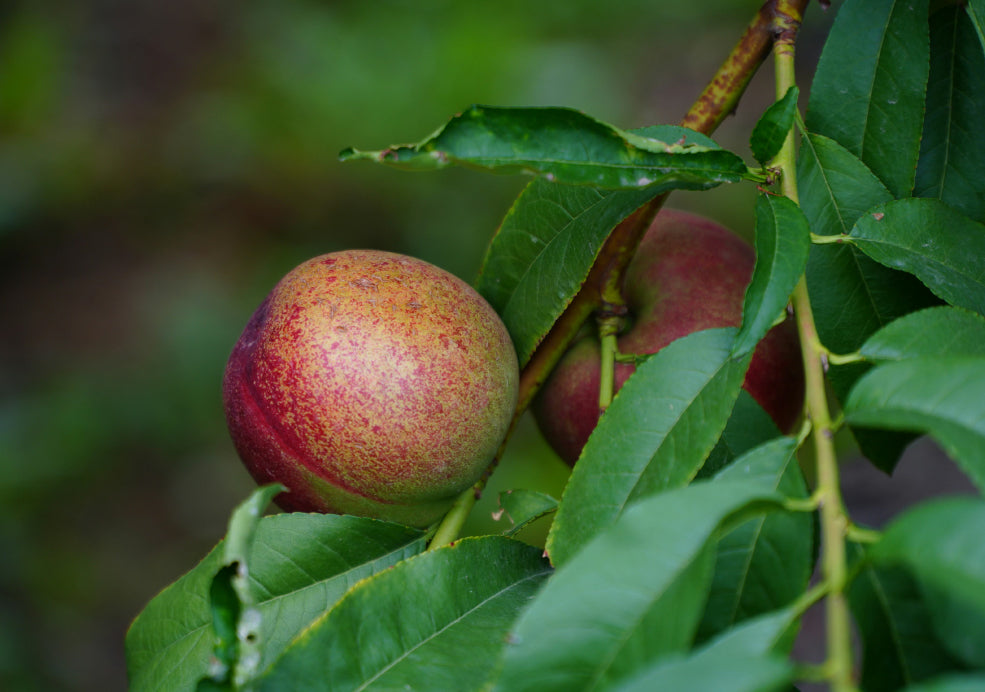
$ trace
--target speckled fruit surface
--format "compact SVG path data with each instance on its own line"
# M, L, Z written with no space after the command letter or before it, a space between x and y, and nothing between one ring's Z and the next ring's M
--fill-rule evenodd
M744 295L755 264L754 250L748 243L721 225L694 214L665 209L658 214L626 272L624 294L633 322L618 339L618 349L624 353L655 353L674 340L699 330L740 325ZM569 464L574 464L598 419L599 345L594 335L573 343L535 399L533 409L538 426L554 450ZM801 413L804 395L803 369L795 323L789 319L773 328L755 350L743 386L785 432L789 430ZM615 385L619 388L635 369L631 364L616 364Z
M289 272L258 307L232 351L225 373L222 393L230 432L241 459L258 483L281 482L290 489L276 500L286 510L358 514L423 526L440 518L461 491L474 484L491 461L508 428L516 403L519 373L515 352L505 328L493 309L469 285L444 270L417 259L382 251L352 250L315 257Z

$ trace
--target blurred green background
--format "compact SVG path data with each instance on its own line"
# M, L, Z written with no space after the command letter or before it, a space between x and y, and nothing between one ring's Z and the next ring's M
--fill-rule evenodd
M35 1L0 5L0 492L0 690L111 690L126 686L122 642L126 627L148 599L190 567L223 535L229 512L253 487L228 440L219 397L224 360L253 309L281 275L312 255L348 247L373 247L416 255L472 280L485 246L525 179L458 171L413 175L360 163L340 165L336 154L347 145L371 148L420 139L467 104L574 106L625 128L678 121L755 13L759 0L654 1L529 3L516 0L460 2L257 0L80 0L75 3ZM498 488L531 486L559 494L566 473L527 421L520 429L470 529L489 531ZM749 234L754 187L675 195L671 204L700 211ZM744 155L751 124L772 98L772 72L767 66L717 139ZM808 75L830 19L812 5L800 50Z

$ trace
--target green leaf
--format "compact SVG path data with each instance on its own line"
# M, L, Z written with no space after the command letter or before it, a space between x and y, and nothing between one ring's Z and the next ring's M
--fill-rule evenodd
M968 666L977 669L985 669L985 612L967 608L962 599L954 597L947 589L938 585L924 585L924 594L929 607L934 628L943 644L951 654Z
M714 577L698 636L702 641L748 618L775 610L793 601L806 590L813 567L814 554L813 545L814 528L813 515L801 512L777 512L750 519L721 537L718 544ZM806 484L796 459L798 440L787 437L779 437L755 448L740 457L718 474L713 482L748 481L759 483L765 490L776 491L786 497L802 498L807 496Z
M259 681L258 690L295 690L341 692L347 690L475 690L491 675L508 629L552 571L537 548L503 537L486 536L464 539L403 562L362 582L300 635Z
M605 240L620 221L658 194L652 190L630 191L607 191L558 185L539 178L527 186L511 208L490 245L475 286L501 316L514 342L521 367L526 364L537 346L580 289Z
M902 315L937 302L933 295L913 276L884 267L854 248L844 244L814 245L810 248L806 276L818 333L823 344L836 353L855 352L870 334ZM798 164L800 203L814 233L821 235L847 234L861 215L872 206L893 199L889 191L856 156L832 140L815 134L803 137ZM853 430L863 453L884 471L891 471L909 439L898 434L878 431ZM867 365L832 366L828 374L832 388L842 402Z
M928 433L936 440L981 490L985 493L985 397L985 357L920 357L878 366L864 376L853 389L845 405L845 420L856 425Z
M751 135L750 144L753 155L758 162L765 165L778 154L788 134L791 130L797 110L799 91L796 86L791 86L783 97L768 108L756 124Z
M207 680L239 688L256 676L262 654L261 615L250 587L249 578L252 549L262 514L275 495L287 489L282 484L270 484L259 488L232 512L223 546L221 567L214 576L209 590L213 625L217 639Z
M741 389L725 428L719 440L701 468L696 478L709 478L744 453L764 442L771 440L781 434L773 420L746 390Z
M743 322L734 346L734 354L738 357L751 353L780 316L784 315L789 297L805 270L810 242L808 221L797 204L785 197L761 194L756 203L756 229L755 234L756 262L752 278L745 294L743 310Z
M955 5L942 8L931 16L931 69L926 104L926 113L915 190L916 196L937 198L975 220L985 223L985 129L981 126L982 114L985 110L985 53L969 17L962 7Z
M882 362L904 360L908 358L927 356L985 356L985 318L973 312L948 306L940 306L922 310L900 318L879 330L864 343L860 350L861 355L874 362Z
M907 688L907 692L981 692L985 687L985 674L966 673L968 674L951 674Z
M652 496L628 508L618 521L595 536L559 570L517 622L506 647L503 668L495 689L510 692L597 689L627 677L664 655L684 650L689 645L700 616L710 575L710 547L720 527L753 513L775 507L780 497L753 483L698 483Z
M494 516L497 521L505 517L509 523L509 527L503 530L503 535L513 535L532 522L555 511L558 506L557 500L549 495L541 492L521 489L502 491L499 496L499 509Z
M898 567L878 567L863 563L848 589L849 605L859 628L863 650L861 679L862 689L873 692L891 692L912 683L955 668L956 662L939 643L933 633L930 610L917 584L908 572ZM863 549L856 544L848 544L856 562L863 560Z
M887 528L881 540L872 547L869 555L876 564L905 566L916 577L929 600L931 616L938 636L952 654L957 654L973 665L981 666L984 653L981 635L985 628L985 546L981 539L985 526L985 502L981 498L953 497L924 503L904 513ZM966 640L969 633L975 637Z
M911 276L882 266L846 244L826 244L811 246L807 269L807 279L814 314L822 343L835 352L848 353L857 350L868 336L895 319L931 302L932 298L923 286ZM890 193L854 155L830 139L811 134L803 138L798 167L800 203L814 233L825 236L848 234L865 211L892 198Z
M777 656L754 658L726 655L712 649L701 651L686 658L675 658L661 661L625 683L611 689L621 692L651 692L655 690L714 690L718 692L766 692L787 690L794 677L794 669L789 661Z
M750 357L738 361L730 356L736 330L729 328L697 332L669 344L642 364L624 384L594 430L572 472L548 538L547 547L554 565L562 565L600 530L614 521L629 503L660 491L686 485L696 474L723 431L743 380Z
M289 641L359 580L424 550L426 544L421 531L400 525L356 517L318 514L280 514L262 518L257 528L249 563L251 585L261 617L264 667L283 650ZM199 678L207 674L214 643L209 594L214 575L223 566L225 543L220 543L201 563L155 597L138 616L126 635L127 664L131 690L191 689Z
M825 45L812 83L806 122L809 130L834 139L862 160L886 185L896 198L908 196L912 190L919 149L929 65L928 0L846 0L840 9Z
M655 187L642 190L613 191L554 184L540 177L526 187L510 209L488 249L475 285L503 319L515 344L522 367L582 286L606 238L619 222L660 193ZM712 140L682 127L662 126L634 131L670 141L684 141L710 147L717 146Z
M975 222L938 200L926 199L905 199L878 206L860 218L851 231L851 241L870 257L884 265L912 273L937 295L954 305L985 313L985 225Z
M969 0L966 7L967 12L980 42L982 49L985 50L985 0Z
M654 186L661 189L707 189L724 182L738 182L747 176L747 167L737 155L720 149L668 141L624 131L569 108L506 108L472 105L427 138L414 145L393 146L381 151L344 150L340 155L342 161L366 159L400 168L429 170L461 165L495 172L539 174L559 183L610 189L634 189Z
M711 641L704 645L704 649L714 649L720 653L748 657L761 657L773 652L788 653L792 649L799 628L801 612L796 604L773 612L752 617L718 634Z

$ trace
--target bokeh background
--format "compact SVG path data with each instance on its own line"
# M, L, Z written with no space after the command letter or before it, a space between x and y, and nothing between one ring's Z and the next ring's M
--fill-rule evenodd
M372 148L420 139L467 104L574 106L625 128L679 120L760 5L758 0L646 1L533 3L517 0L462 2L263 0L33 0L0 6L0 690L124 690L123 637L128 623L154 594L196 563L224 533L228 513L253 487L227 439L219 388L226 357L253 309L281 275L312 255L349 247L373 247L416 255L471 281L478 270L485 246L525 180L459 170L411 175L363 163L339 164L336 153L348 145ZM525 421L469 529L490 530L497 489L531 486L559 494L567 472ZM749 235L754 187L740 186L706 193L676 194L671 204L700 211ZM772 71L767 65L717 139L745 156L751 125L772 98ZM831 17L812 4L799 50L805 75L810 73Z

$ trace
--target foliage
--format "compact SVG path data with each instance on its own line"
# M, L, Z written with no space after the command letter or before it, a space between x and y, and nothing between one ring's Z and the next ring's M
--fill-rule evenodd
M666 127L628 131L567 109L470 108L418 144L342 155L402 167L469 166L535 174L492 239L477 286L504 318L526 368L536 367L538 349L559 348L552 339L567 310L594 289L595 265L635 211L658 208L668 190L761 183L755 209L757 261L740 328L701 331L684 337L643 362L602 416L558 501L532 490L502 499L512 521L504 536L484 535L424 549L430 537L400 526L346 517L283 515L258 518L271 490L261 488L233 517L225 544L149 603L128 632L127 653L133 689L305 689L618 690L657 689L782 690L798 679L826 679L836 691L855 689L849 616L861 634L861 683L865 689L977 689L985 668L985 501L979 496L941 500L911 508L882 532L856 526L842 505L831 437L842 426L850 426L875 465L891 471L902 439L885 431L930 434L985 492L985 208L985 133L976 117L985 110L981 2L942 6L894 0L847 0L841 7L814 76L806 118L799 118L790 62L801 3L767 2L758 20L774 30L778 99L751 133L750 149L765 167L754 170L704 136ZM752 350L790 303L800 327L808 387L804 428L794 437L745 421L757 418L756 405L739 393ZM828 616L828 662L812 668L790 659L791 637L807 607L822 601ZM514 525L554 512L545 554L515 538ZM815 465L809 487L797 458L809 449ZM816 564L821 582L808 588Z

